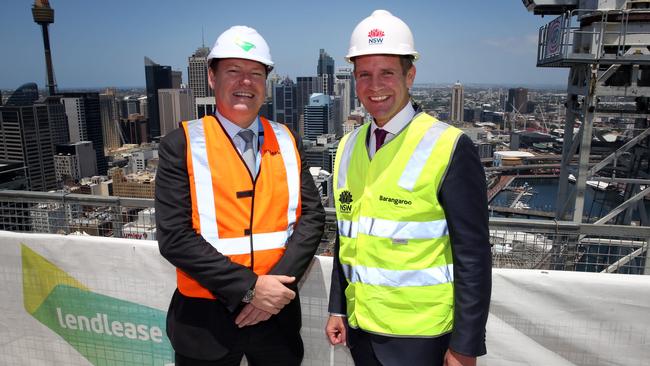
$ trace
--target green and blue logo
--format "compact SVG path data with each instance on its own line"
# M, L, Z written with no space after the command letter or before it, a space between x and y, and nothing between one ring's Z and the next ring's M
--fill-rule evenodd
M165 332L166 313L158 309L95 293L52 263L23 244L21 249L22 254L24 306L26 311L36 319L63 338L93 365L164 365L173 364L173 351Z

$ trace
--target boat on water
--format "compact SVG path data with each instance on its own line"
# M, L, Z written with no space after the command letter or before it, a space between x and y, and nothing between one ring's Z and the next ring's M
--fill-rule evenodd
M610 183L605 182L596 180L586 180L586 185L600 191L604 191L610 188ZM577 181L576 177L572 174L569 174L568 179L571 183L575 183Z

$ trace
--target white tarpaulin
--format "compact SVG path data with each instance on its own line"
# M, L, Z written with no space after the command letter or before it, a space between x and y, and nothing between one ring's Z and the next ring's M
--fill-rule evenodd
M0 365L173 365L173 352L164 331L166 310L175 285L175 269L159 255L156 242L94 237L0 232ZM638 276L565 272L494 269L491 312L487 332L488 355L480 359L479 365L650 365L650 276ZM329 347L324 335L332 258L316 257L301 287L305 352L304 365L353 365L348 351L342 347Z

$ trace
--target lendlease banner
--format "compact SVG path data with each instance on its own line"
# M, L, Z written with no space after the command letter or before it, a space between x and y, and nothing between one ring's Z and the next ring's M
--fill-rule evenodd
M156 242L33 234L21 234L1 232L0 263L1 272L0 309L3 315L0 324L0 365L15 365L173 365L173 350L166 335L165 326L167 307L175 286L174 269L158 253Z
M175 270L160 255L155 241L41 234L23 234L0 231L0 365L64 365L68 366L109 365L173 365L173 352L165 333L165 313L175 286ZM650 276L623 275L550 271L494 269L493 274L492 300L487 329L488 355L479 359L479 366L506 365L646 365L650 357ZM347 348L329 346L323 332L328 314L327 309L332 261L330 257L316 257L301 285L302 335L305 346L304 364L353 365Z
M22 253L23 291L25 310L41 323L60 336L94 365L106 364L109 359L114 364L162 365L172 362L171 344L164 334L165 324L165 311L146 306L133 302L97 293L88 288L23 243L20 248Z

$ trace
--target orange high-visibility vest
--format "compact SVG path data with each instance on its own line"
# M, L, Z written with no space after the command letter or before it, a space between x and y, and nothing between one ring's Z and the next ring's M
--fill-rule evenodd
M187 143L187 168L189 177L192 206L192 223L195 230L222 254L227 256L234 262L249 267L254 266L253 271L259 275L267 274L284 254L286 244L301 213L300 184L301 161L294 137L286 126L260 117L262 141L257 157L259 169L255 180L250 173L227 133L214 116L207 116L201 119L183 122ZM177 287L184 296L214 299L214 295L182 270L177 269Z

